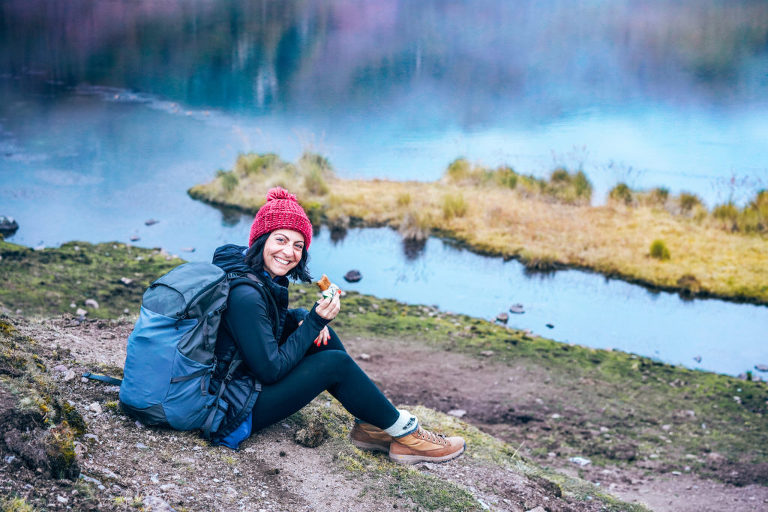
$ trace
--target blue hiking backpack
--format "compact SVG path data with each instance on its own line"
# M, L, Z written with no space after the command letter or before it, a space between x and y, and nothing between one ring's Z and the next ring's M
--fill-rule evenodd
M230 364L216 395L209 394L210 380L217 365L214 353L217 334L230 289L230 280L238 277L256 287L271 302L275 301L255 276L236 273L227 274L215 264L191 262L180 265L153 282L144 294L139 318L127 342L127 353L119 396L122 409L146 425L164 426L179 430L202 430L206 439L217 430L226 413L227 404L220 398L242 360L238 353Z

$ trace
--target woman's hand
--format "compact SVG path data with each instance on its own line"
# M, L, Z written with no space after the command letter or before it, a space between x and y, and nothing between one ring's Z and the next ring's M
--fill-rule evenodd
M340 300L339 295L336 295L330 300L324 298L318 301L315 308L315 312L322 318L328 320L334 319L340 311Z
M313 343L318 347L322 345L327 345L330 338L330 333L327 326L320 331L320 333Z

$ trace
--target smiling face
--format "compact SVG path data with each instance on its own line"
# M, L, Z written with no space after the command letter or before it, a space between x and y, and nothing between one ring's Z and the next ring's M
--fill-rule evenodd
M265 244L263 252L264 270L273 278L277 276L284 276L299 264L305 244L304 237L301 233L287 229L279 229L272 232L269 236Z

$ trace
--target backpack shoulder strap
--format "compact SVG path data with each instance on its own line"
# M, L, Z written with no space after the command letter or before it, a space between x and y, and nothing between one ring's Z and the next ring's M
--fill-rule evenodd
M241 285L248 285L258 290L261 294L267 305L267 309L271 311L270 319L271 319L273 334L277 335L277 328L276 324L278 313L278 308L274 298L261 279L256 275L252 273L230 272L225 275L230 283L230 290L235 287Z

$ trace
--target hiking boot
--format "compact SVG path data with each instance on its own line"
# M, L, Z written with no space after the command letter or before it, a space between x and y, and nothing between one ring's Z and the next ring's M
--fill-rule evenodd
M390 444L394 438L388 434L371 424L356 421L354 426L350 433L350 440L353 445L361 449L379 451L387 453L390 449Z
M462 437L446 437L440 434L435 434L418 426L418 429L410 434L400 437L394 438L389 449L389 456L393 461L406 464L414 464L420 462L441 462L450 460L459 456L464 452L466 444Z

